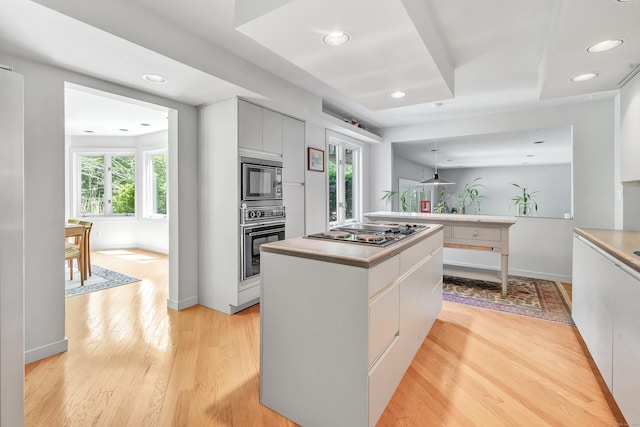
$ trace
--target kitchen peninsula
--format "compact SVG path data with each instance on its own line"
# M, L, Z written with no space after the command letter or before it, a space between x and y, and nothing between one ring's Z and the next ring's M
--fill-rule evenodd
M260 399L261 403L301 425L374 426L381 415L442 307L442 225L432 225L385 247L300 237L261 245L261 269L262 281L260 319Z
M422 224L441 224L445 227L443 233L444 247L450 248L489 251L501 254L501 273L502 295L506 297L508 281L509 230L516 221L515 217L507 216L474 215L460 214L446 214L381 211L363 214L372 221L401 222L410 222Z

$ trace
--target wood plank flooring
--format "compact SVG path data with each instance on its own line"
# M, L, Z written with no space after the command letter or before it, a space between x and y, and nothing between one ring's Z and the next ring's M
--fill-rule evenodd
M259 306L254 306L232 317L197 305L178 313L167 308L167 257L139 250L127 250L128 254L114 255L92 252L92 263L144 279L140 282L66 299L66 334L69 340L69 351L26 366L25 407L27 426L290 426L295 424L259 404ZM624 420L585 351L575 327L445 302L443 310L380 420L379 426L589 426L622 425Z

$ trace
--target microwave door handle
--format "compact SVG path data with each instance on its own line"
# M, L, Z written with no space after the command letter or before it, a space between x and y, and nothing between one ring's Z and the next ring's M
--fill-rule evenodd
M256 232L252 232L248 233L249 238L250 237L255 237L270 234L278 233L286 230L283 228L276 228L278 229L273 229L266 231Z

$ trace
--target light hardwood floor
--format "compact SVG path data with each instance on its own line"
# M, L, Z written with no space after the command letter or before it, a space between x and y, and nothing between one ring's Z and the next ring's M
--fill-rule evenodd
M132 249L129 256L92 253L92 263L144 279L140 282L66 299L66 334L69 340L69 351L26 366L25 404L26 426L289 426L294 424L258 403L259 344L259 306L254 306L238 314L230 316L199 306L178 312L167 309L167 257ZM622 425L624 420L585 351L575 327L445 302L443 310L380 420L380 426L590 426Z

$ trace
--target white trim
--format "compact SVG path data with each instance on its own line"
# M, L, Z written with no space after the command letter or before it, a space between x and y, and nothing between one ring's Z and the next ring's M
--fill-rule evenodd
M188 298L184 300L177 301L175 300L167 299L167 308L178 311L194 306L198 304L198 296L193 296L195 297Z
M64 339L39 347L29 350L25 352L25 365L45 358L54 355L68 351L68 340L66 336Z

